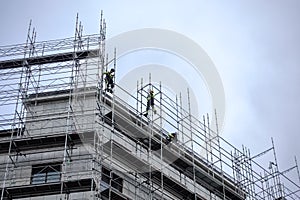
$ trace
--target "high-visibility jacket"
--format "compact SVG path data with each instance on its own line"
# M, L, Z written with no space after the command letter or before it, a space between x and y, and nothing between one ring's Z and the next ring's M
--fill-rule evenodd
M175 137L175 133L170 133L167 135L171 138L174 138Z
M147 99L148 101L154 98L154 93L149 93L149 96L148 94Z
M104 73L106 76L107 77L111 79L112 79L114 75L113 76L113 72L104 72Z
M147 107L149 108L150 105L154 106L154 94L153 93L149 93L147 97Z

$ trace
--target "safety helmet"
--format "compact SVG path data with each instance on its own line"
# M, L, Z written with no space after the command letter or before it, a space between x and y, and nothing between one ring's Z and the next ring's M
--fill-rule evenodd
M111 69L111 72L115 72L115 70L113 69Z

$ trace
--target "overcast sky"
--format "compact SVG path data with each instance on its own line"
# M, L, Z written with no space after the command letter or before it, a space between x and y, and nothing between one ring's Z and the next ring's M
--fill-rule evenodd
M178 32L192 39L202 47L213 61L219 73L223 83L226 97L226 115L225 124L222 136L237 147L240 148L243 144L250 148L253 155L271 147L270 137L274 138L280 169L284 170L294 164L294 154L300 162L300 135L299 131L300 107L300 77L300 22L300 0L247 0L243 1L235 0L220 1L214 0L162 0L143 1L139 0L116 1L92 0L88 1L76 0L53 0L49 1L31 0L2 0L0 4L0 27L0 46L25 42L29 22L31 18L37 31L37 41L70 37L74 36L75 18L77 11L84 26L84 33L91 34L99 32L99 22L100 10L104 10L104 14L107 22L107 38L111 37L127 31L143 28L162 28Z

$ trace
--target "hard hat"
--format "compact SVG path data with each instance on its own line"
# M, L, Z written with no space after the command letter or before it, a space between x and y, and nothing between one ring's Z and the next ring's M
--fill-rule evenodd
M115 72L115 70L113 69L111 69L111 72Z

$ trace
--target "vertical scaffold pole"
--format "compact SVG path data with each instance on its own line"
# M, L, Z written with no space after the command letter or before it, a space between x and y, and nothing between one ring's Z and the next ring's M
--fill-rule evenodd
M143 78L141 78L141 82L140 93L140 104L141 102L140 106L141 114L143 113ZM141 117L142 119L142 116Z
M81 29L78 24L79 17L77 12L76 21L75 34L74 38L73 55L73 63L70 77L69 90L69 96L68 105L66 127L65 136L64 153L63 157L62 170L61 191L61 199L63 198L63 194L65 191L64 186L64 182L67 176L67 165L71 160L71 156L69 152L69 147L68 143L69 139L69 134L73 133L72 132L72 126L74 122L74 110L73 106L74 100L74 89L76 86L76 80L77 78L80 65L79 61L77 57L77 52L81 47L81 36L80 38L81 32L80 34Z
M209 120L209 116L207 114L207 122L208 138L209 143L208 148L209 153L210 157L211 167L212 169L214 164L214 159L212 149L213 151L212 146L213 146L212 143L214 138L213 137L211 131L212 133L210 126Z
M178 103L178 97L176 93L176 113L177 127L177 140L179 137L179 133L180 131L179 132L180 126L180 122L178 121L180 121Z
M137 79L137 85L136 89L137 87L136 92L136 111L137 111L136 115L139 115L139 113L143 113L141 112L143 111L139 112L139 97L138 93L140 92L138 92L139 88L139 82ZM135 122L138 124L138 121ZM140 118L142 117L141 115Z
M180 106L180 110L181 120L180 118L181 123L181 127L182 139L182 143L185 144L184 137L184 131L183 126L184 128L183 123L184 117L183 113L182 100L182 95L180 91L179 98Z
M159 99L160 105L159 104L160 108L160 112L159 114L160 120L160 134L161 138L160 139L161 153L160 158L161 156L161 194L162 192L161 196L161 199L164 199L164 188L163 183L164 185L163 178L163 165L164 167L163 160L163 131L162 133L163 127L162 108L162 86L160 81L159 85L160 101Z
M208 147L207 142L208 144L207 128L206 124L205 115L203 115L203 119L204 131L205 145L205 149L206 159L207 163L209 160Z
M253 171L252 166L252 161L250 152L250 148L248 151L249 153L248 155L249 159L249 163L250 177L251 184L250 188L251 186L252 196L254 197L256 192L255 191L255 183Z
M104 117L105 112L105 108L103 104L104 99L103 96L103 87L104 77L103 77L105 65L106 65L105 60L105 32L106 26L105 22L103 18L103 13L102 9L100 15L99 30L98 49L97 62L98 78L97 76L98 81L97 88L97 107L99 114L98 118L100 118L100 127L101 128L97 127L96 132L94 139L95 154L96 165L98 170L96 172L95 181L96 187L95 192L96 190L95 197L98 199L102 199L100 190L101 192L102 168L102 163L104 159L103 153L104 151L104 147L103 143L106 138L104 133L105 129L104 125L105 115Z
M300 175L299 168L297 160L297 159L296 155L294 158L295 162L295 164L297 172L299 183L300 185Z
M149 126L148 126L150 130L149 139L148 155L149 169L149 199L152 199L152 173L153 175L152 168L152 152L151 145L152 147L152 142L153 128L152 130L153 126L153 113L151 113L151 119L149 123ZM148 94L152 88L150 87L152 87L151 80L151 73L149 73L149 85ZM151 111L153 111L152 109ZM148 102L148 99L147 100Z
M190 94L189 90L187 87L188 102L189 120L190 136L191 143L192 155L193 172L193 182L194 186L193 184L194 190L194 199L196 200L196 177L195 160L195 152L194 145L192 125L192 120L191 109Z
M275 163L275 175L274 180L275 188L277 196L275 197L280 198L282 198L283 194L282 185L281 187L281 182L279 174L279 169L277 160L277 156L276 154L274 142L273 138L271 138L273 150L274 159Z
M216 126L216 137L215 135L217 142L219 154L220 168L221 169L222 181L223 188L224 200L226 197L225 185L224 180L225 179L224 176L223 165L221 148L220 143L219 133L219 129L218 120L217 113L216 109L214 109L215 113L214 111L215 116Z
M115 125L115 87L113 88L112 97L112 117L111 121L112 127L111 125L110 142L111 143L110 146L110 176L109 193L109 199L111 199L112 188L113 174L112 159L113 161L113 147L114 143ZM114 53L113 68L116 72L116 48L114 48ZM114 76L114 78L113 82L115 83L115 80L116 76Z

